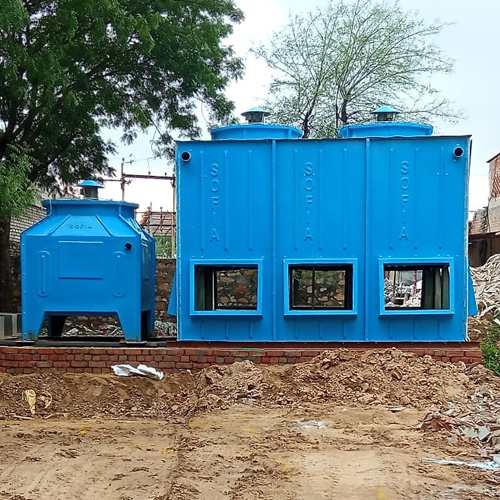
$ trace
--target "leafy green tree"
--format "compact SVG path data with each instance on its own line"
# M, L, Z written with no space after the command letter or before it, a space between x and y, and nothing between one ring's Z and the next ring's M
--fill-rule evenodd
M403 117L426 121L437 116L454 119L454 114L447 99L441 96L432 83L432 76L452 72L453 64L432 41L445 27L440 23L427 24L416 12L405 12L397 2L367 0L331 1L326 7L304 15L292 16L284 28L274 33L269 44L256 47L253 52L268 64L274 74L270 89L268 106L276 122L294 125L303 130L305 138L337 137L339 128L347 124L364 122L371 119L371 112L380 105L389 104L403 112Z
M0 161L0 240L5 242L4 247L0 247L0 267L4 272L0 273L0 291L4 290L3 296L7 304L12 304L12 300L10 280L11 273L10 268L10 246L9 242L11 217L20 217L26 209L30 205L37 199L37 190L35 186L28 178L31 165L31 158L24 148L13 145L9 145L7 153ZM10 311L10 307L0 307L0 311Z
M10 145L8 153L0 162L0 200L2 200L0 206L0 218L5 220L12 216L15 217L20 217L28 206L34 203L37 198L37 191L34 184L28 178L31 166L31 159L28 153L15 146Z
M123 140L131 143L138 133L154 124L163 132L157 135L159 150L170 152L174 130L182 136L195 137L200 132L195 113L197 102L204 102L215 119L222 119L232 112L232 104L224 97L224 90L230 81L241 76L243 65L224 40L232 31L233 24L241 21L243 16L232 0L2 0L0 11L0 160L6 179L10 178L13 165L20 165L12 155L17 151L30 151L29 171L24 166L16 172L25 172L30 182L52 189L59 189L76 180L113 174L106 157L115 151L115 145L102 139L100 132L105 127L119 127L124 131ZM0 310L10 310L10 260L8 256L8 228L13 206L2 197L0 203Z

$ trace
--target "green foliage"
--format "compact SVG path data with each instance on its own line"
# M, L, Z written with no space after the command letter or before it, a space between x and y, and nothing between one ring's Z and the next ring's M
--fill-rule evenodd
M372 110L381 105L388 104L403 112L402 118L427 121L436 116L455 119L447 100L439 95L431 80L434 75L452 72L453 65L433 42L445 25L438 23L428 24L415 12L405 12L397 2L362 0L344 1L331 1L325 8L316 10L306 15L291 16L286 26L275 32L269 44L256 47L253 52L266 62L274 74L270 89L268 106L276 122L294 125L304 130L304 138L337 137L338 129L346 124L366 122L372 119Z
M205 103L214 119L222 119L232 111L232 105L224 96L225 86L242 73L242 62L223 41L232 32L232 25L242 20L242 13L231 0L2 0L0 11L0 159L4 160L11 146L29 149L32 159L29 175L31 181L52 188L81 179L112 174L106 157L115 151L115 145L102 139L99 133L103 127L119 127L124 130L124 140L131 142L139 132L154 124L164 131L157 138L160 151L171 150L173 130L183 136L194 137L200 133L195 113L198 100Z
M174 256L172 248L172 241L171 237L165 236L159 236L155 238L156 250L156 257L167 257L169 258Z
M12 216L17 217L21 216L27 207L35 202L37 196L37 192L34 186L30 181L28 177L31 165L31 159L25 150L16 146L10 146L5 157L0 160L0 219L4 219Z
M500 376L500 326L492 322L485 339L481 343L484 366L493 371L496 375Z

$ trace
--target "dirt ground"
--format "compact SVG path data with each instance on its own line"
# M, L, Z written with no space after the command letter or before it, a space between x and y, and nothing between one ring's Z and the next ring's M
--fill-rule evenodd
M500 472L424 462L426 458L478 461L491 460L500 450L498 440L466 438L460 430L466 425L469 430L488 423L492 437L500 426L499 380L481 366L470 370L390 350L363 355L347 352L325 353L309 363L288 367L259 367L247 362L206 369L199 373L168 376L161 382L142 378L119 379L113 376L43 374L0 377L0 480L0 500L87 500L99 498L113 500L213 500L400 499L455 499L472 500L500 498ZM33 415L23 394L29 389L38 395Z

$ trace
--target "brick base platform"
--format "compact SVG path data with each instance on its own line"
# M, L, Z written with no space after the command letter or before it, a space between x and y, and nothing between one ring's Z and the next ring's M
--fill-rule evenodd
M184 344L179 342L163 348L144 348L138 347L112 348L94 347L90 348L74 347L0 347L0 372L16 374L55 371L79 373L110 373L110 367L115 364L146 364L168 373L189 369L198 370L216 364L229 364L237 361L250 360L258 364L292 364L306 361L326 350L345 348L358 351L396 347L403 351L411 352L419 356L430 355L436 360L455 363L462 361L468 366L482 362L480 344L474 342L431 344L311 344L248 345L203 343L195 343Z

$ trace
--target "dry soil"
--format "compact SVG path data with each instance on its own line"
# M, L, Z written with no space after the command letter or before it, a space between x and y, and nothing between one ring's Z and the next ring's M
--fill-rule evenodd
M499 380L481 366L470 370L390 350L361 354L345 351L327 352L305 364L286 367L258 367L249 362L206 369L199 373L168 376L161 382L142 378L62 374L0 375L0 500L85 500L96 499L123 500L209 500L404 499L455 499L472 500L500 498L500 472L425 463L422 459L490 460L497 451L492 443L464 437L459 433L461 404L469 413L478 404L491 423L495 417L500 429L500 416L496 409L500 394ZM25 390L34 390L38 398L32 414L23 396ZM455 413L453 418L446 412L452 403Z

